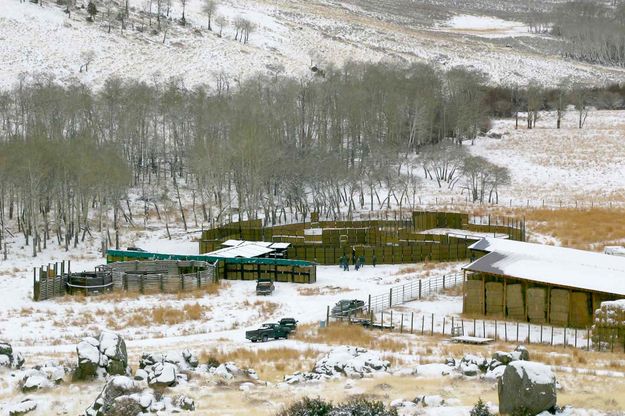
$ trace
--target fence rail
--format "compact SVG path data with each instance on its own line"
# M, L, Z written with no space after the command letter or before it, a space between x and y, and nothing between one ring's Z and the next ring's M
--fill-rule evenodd
M495 341L513 342L527 344L558 346L580 348L591 351L612 352L625 352L625 338L622 331L618 328L605 329L560 327L549 325L540 325L523 322L517 322L482 319L470 319L457 316L417 313L401 313L391 310L367 315L367 326L378 330L427 336L447 336L452 337L463 335L484 338L489 338ZM336 322L341 322L347 319L337 317L329 317ZM360 322L351 316L348 322ZM598 337L600 331L602 336Z
M464 275L460 272L424 279L416 280L406 284L391 287L387 292L376 295L370 295L368 300L367 309L368 313L376 314L398 305L417 300L422 299L433 294L438 293L462 283Z

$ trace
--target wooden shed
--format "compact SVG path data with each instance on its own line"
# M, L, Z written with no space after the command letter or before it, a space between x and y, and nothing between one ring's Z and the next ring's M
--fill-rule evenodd
M625 258L581 250L493 238L485 238L468 247L476 260L464 267L463 309L466 314L483 315L529 322L538 324L549 323L553 325L584 328L591 325L594 311L605 301L625 298Z

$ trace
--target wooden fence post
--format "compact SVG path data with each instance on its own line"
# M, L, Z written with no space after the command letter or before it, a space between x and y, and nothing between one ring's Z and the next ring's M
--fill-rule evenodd
M401 316L400 331L400 333L403 333L403 325L404 319L404 315L402 312Z
M393 288L391 287L389 291L389 308L393 307L392 306L392 300Z
M414 312L411 312L411 316L410 331L411 335L413 332L414 316Z
M330 323L330 307L328 304L326 312L326 327L328 327Z
M421 335L424 335L424 318L425 318L423 314L422 316L422 320L421 331Z
M422 281L420 278L418 282L419 286L419 297L417 298L421 299L422 297Z
M434 313L432 313L431 318L431 335L435 334L434 333Z

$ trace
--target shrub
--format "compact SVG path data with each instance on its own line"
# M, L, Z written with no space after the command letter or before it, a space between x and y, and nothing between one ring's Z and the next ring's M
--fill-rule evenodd
M481 397L476 404L472 409L470 412L470 416L493 416L488 407L482 400Z
M398 416L397 409L393 408L389 408L387 409L383 403L379 401L373 401L362 398L357 398L351 400L346 403L338 405L329 415L332 416Z
M306 397L301 400L292 404L286 409L280 412L277 416L329 416L333 408L332 404L319 398L313 399Z
M137 401L128 397L124 397L122 398L116 399L106 413L107 416L136 416L143 413L143 409Z

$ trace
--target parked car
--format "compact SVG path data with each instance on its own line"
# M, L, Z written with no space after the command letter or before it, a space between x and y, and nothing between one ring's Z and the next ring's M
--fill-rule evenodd
M335 305L331 310L331 316L336 317L343 317L351 315L362 312L365 306L365 302L357 299L349 300L344 299L339 301Z
M147 251L143 249L138 247L130 246L132 247L127 247L127 251L144 252L146 252Z
M282 338L287 339L288 335L291 331L285 326L283 326L278 323L264 323L260 328L256 330L246 331L245 335L247 339L253 342L261 341L264 342L268 341L270 339L277 339Z
M289 332L293 332L296 330L298 321L293 318L282 318L279 322L280 325L290 330L289 331Z
M271 295L275 289L274 282L270 279L259 279L257 280L256 289L256 294L259 295Z

